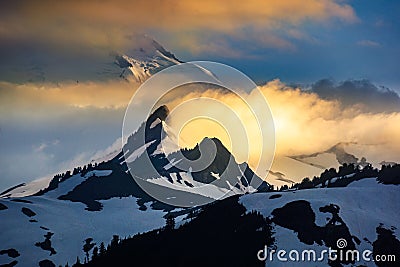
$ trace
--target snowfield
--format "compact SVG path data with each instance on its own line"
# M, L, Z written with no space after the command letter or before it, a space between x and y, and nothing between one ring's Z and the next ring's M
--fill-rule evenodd
M16 258L19 266L37 266L39 261L49 259L57 265L75 262L77 256L84 260L84 253L82 249L84 240L91 237L98 246L102 242L109 243L112 236L117 235L124 237L141 232L145 232L165 225L164 212L150 209L148 202L146 211L140 211L135 197L115 198L100 201L103 206L103 210L95 212L86 210L86 204L61 200L57 198L64 195L91 176L104 177L111 174L112 170L92 170L82 177L80 174L74 175L65 181L59 184L57 188L48 192L42 196L30 196L22 198L0 198L0 203L6 206L6 210L0 210L0 226L2 230L0 234L0 250L14 248L22 255ZM34 245L45 240L44 235L49 232L55 234L50 238L51 246L57 253L50 256L50 252ZM0 264L6 264L12 261L6 255L0 255ZM30 217L21 212L24 207L37 214ZM29 186L25 191L32 192Z
M104 206L102 211L96 212L87 211L84 204L60 200L45 196L23 198L33 204L16 202L6 199L0 199L0 203L6 205L8 209L0 211L1 219L0 223L2 231L0 233L0 250L15 248L22 255L17 258L18 266L38 266L38 262L45 259L49 259L57 265L75 262L78 255L83 262L84 254L82 248L85 239L91 237L98 246L102 241L106 244L110 242L112 235L127 236L161 227L165 224L164 217L165 213L161 211L156 211L149 208L145 211L141 211L136 203L137 199L132 197L122 198L116 198L100 201ZM35 243L43 241L47 232L55 233L51 238L51 245L57 253L49 257L50 252L37 247ZM37 214L29 218L21 212L22 207L27 207ZM5 264L12 261L5 255L0 255L0 264ZM38 222L29 222L30 218Z
M399 238L400 214L399 215L400 203L400 194L399 187L395 185L388 185L378 184L375 178L369 178L351 183L348 187L338 188L323 188L281 192L261 193L242 196L239 201L245 206L248 211L256 210L266 217L272 217L271 214L275 209L283 207L287 203L298 200L305 200L309 202L316 216L315 223L319 226L324 226L331 217L326 213L319 212L319 208L330 204L335 204L339 206L340 210L339 214L349 229L351 234L357 237L362 242L355 247L360 251L368 249L372 251L372 245L367 240L371 242L377 239L376 228L381 224L387 228L396 227L394 231L396 237ZM276 249L283 249L289 251L293 249L300 251L308 249L312 249L319 251L328 248L316 244L308 245L300 242L295 232L275 224ZM299 262L285 263L279 262L275 257L275 261L271 262L267 261L265 266L310 266L308 262ZM362 261L357 264L368 266L377 266L372 262L366 262ZM270 199L270 196L280 194L281 197ZM319 263L322 267L325 264Z

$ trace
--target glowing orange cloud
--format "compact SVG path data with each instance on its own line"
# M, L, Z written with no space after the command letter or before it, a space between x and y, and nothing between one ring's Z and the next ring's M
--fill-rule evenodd
M185 1L173 0L149 1L145 0L129 1L27 1L22 3L5 5L0 15L0 39L11 40L27 40L46 43L53 43L65 48L72 44L82 44L94 46L121 48L127 45L124 35L139 31L145 32L152 29L166 31L175 35L184 34L190 34L201 35L205 32L226 33L234 36L239 35L246 29L252 28L256 37L269 29L279 29L287 25L296 26L305 21L312 21L323 22L334 19L349 23L356 22L358 19L352 7L342 1L334 0L308 0L270 1L260 0L238 1L214 1L210 0L200 1L193 0ZM273 46L289 46L284 40L279 40L278 36L261 38L260 41Z

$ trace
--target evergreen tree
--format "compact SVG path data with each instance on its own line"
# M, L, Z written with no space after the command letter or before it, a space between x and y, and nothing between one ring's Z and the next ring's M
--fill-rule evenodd
M86 243L83 246L83 251L85 252L86 256L85 261L88 261L89 259L89 253L91 249L95 246L95 243L92 243L93 239L91 238L87 238L84 242Z
M169 214L167 214L166 217L166 227L165 225L166 230L171 230L175 229L175 217L173 215Z
M111 248L114 248L118 246L119 242L119 236L117 235L113 235L113 237L111 241Z
M80 266L81 264L79 257L77 255L76 264L75 262L74 266Z
M101 256L105 255L106 251L106 249L104 243L105 242L101 242L99 249L99 255Z
M92 254L92 260L97 258L98 256L98 248L96 245L93 249Z

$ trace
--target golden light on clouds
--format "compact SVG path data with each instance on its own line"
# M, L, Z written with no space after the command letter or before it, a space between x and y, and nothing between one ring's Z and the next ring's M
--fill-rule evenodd
M360 146L359 154L363 155L376 164L383 160L400 161L400 113L366 113L357 106L343 107L339 102L323 100L316 94L287 86L279 80L275 80L259 87L267 99L273 114L276 134L276 157L304 154L309 154L326 150L340 142L354 142ZM238 137L243 140L250 140L249 146L233 147L234 154L239 162L248 160L251 165L256 165L259 150L256 131L257 125L246 115L245 108L235 96L228 93L219 93L214 90L208 90L204 92L193 92L182 97L179 101L185 101L192 98L212 98L222 102L236 111L240 120L248 130L249 137ZM192 145L198 143L205 136L220 138L226 146L232 145L226 141L237 138L238 131L225 131L213 129L213 123L204 119L186 125L184 131L184 141ZM169 122L173 127L184 124L184 119L179 116L171 117ZM246 100L252 103L253 108L260 99L252 99L251 93ZM214 109L215 113L224 114L222 110ZM191 105L186 112L190 109L196 109L196 105ZM225 137L225 132L229 132L229 139ZM230 125L241 126L232 121ZM250 149L250 156L245 149Z
M342 1L328 0L313 0L267 1L261 0L239 1L194 1L149 1L145 0L131 1L115 1L27 1L22 4L10 3L4 6L0 20L0 39L9 40L28 40L41 43L54 44L60 48L70 49L71 45L76 46L104 47L108 48L121 49L129 47L129 43L125 36L134 32L146 32L154 29L167 32L171 37L170 43L183 41L186 46L193 44L198 46L189 49L195 50L217 49L218 42L207 48L206 43L198 44L187 39L175 38L183 33L187 35L192 34L197 41L206 32L215 37L212 33L225 34L239 37L250 30L254 31L254 36L263 36L260 41L275 47L290 47L288 41L265 31L276 29L280 29L290 25L294 27L306 21L326 22L333 19L349 23L358 21L357 16L351 6Z
M82 108L86 107L107 108L125 108L131 96L138 85L121 80L122 81L96 82L85 82L83 83L69 82L58 84L52 83L36 84L32 83L22 84L15 84L7 82L0 82L1 107L14 109L18 112L33 110L54 106L59 106L61 110L66 106L70 106Z
M390 161L400 161L400 113L368 113L356 106L342 107L339 102L323 100L316 94L288 86L278 80L273 80L259 88L268 101L274 118L276 137L276 156L307 154L325 150L340 142L354 142L360 145L358 153L366 155L368 160L379 162L383 160ZM248 115L247 108L237 96L216 90L209 89L201 91L194 91L175 98L166 103L172 110L181 103L196 98L212 99L221 102L235 110L236 116L226 116L226 111L219 105L196 105L192 103L188 105L182 105L182 109L171 117L168 122L189 146L193 146L205 137L218 137L233 153L239 162L249 160L250 165L256 164L260 150L257 134L258 125ZM124 109L135 89L129 84L125 82L88 82L77 85L72 83L58 88L50 84L39 87L31 84L21 85L6 83L1 83L0 97L1 119L12 118L17 121L38 118L44 121L55 114L54 109L58 112L71 108L82 108L89 107L102 109L107 108L115 108ZM201 115L205 109L209 114L221 115L225 129L217 122L204 119L189 120L184 116L185 108ZM250 93L247 99L256 109L258 100ZM240 123L244 123L248 130L248 136L241 132ZM242 140L242 146L231 147L234 139Z

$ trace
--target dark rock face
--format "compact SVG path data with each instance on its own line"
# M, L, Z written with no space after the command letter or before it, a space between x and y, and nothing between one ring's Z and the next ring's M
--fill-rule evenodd
M12 248L4 250L0 250L0 255L6 255L11 258L16 258L20 256L20 254L16 249ZM9 263L0 265L2 267L11 267L17 265L18 261L16 260L14 260Z
M13 248L12 248L5 250L1 250L0 253L0 255L4 255L6 254L9 256L7 257L16 258L20 256L19 252L15 249Z
M5 205L1 203L0 204L0 210L5 210L9 208Z
M130 174L125 172L123 166L121 167L117 157L115 159L105 163L100 164L97 169L101 169L112 170L112 173L108 176L99 177L95 176L90 177L76 187L65 195L59 197L59 199L83 203L87 205L87 210L92 211L98 211L102 210L102 205L98 200L105 200L114 197L124 197L133 196L138 198L138 203L142 210L146 210L146 206L144 204L155 200L142 190L140 186L135 181ZM160 209L164 209L169 210L173 208L166 205L160 204Z
M271 199L276 199L281 197L283 195L281 194L276 194L272 195L268 198Z
M296 232L300 241L306 244L311 245L315 242L320 245L322 245L320 233L318 227L315 223L315 214L312 209L309 202L303 200L299 200L288 203L281 208L275 209L272 213L273 217L272 221L278 225Z
M47 259L43 260L39 262L39 267L56 267L56 265L51 261Z
M24 213L26 216L31 217L32 217L36 215L37 214L30 209L25 207L24 206L21 210L23 214Z
M162 121L166 121L165 120L169 114L169 110L167 106L163 105L162 105L150 116L148 121L152 123L154 120L154 119L158 118Z
M44 235L45 239L43 242L39 242L35 243L35 246L39 247L44 250L50 251L50 256L55 254L57 253L53 247L52 248L51 237L55 234L51 232L46 232L48 233Z
M18 261L15 260L7 264L0 265L0 267L12 267L17 265Z
M377 240L373 242L373 252L374 258L378 256L380 259L379 261L375 260L375 264L380 267L387 266L399 266L400 254L400 241L395 237L393 229L386 229L381 225L376 228ZM389 261L389 255L394 255L394 259L397 261ZM385 255L386 259L387 260L383 260L382 255Z
M319 208L319 211L325 213L331 213L332 217L325 226L319 226L315 224L315 214L309 202L304 200L299 200L297 201L290 202L281 208L275 209L272 213L273 217L272 221L276 224L282 227L293 230L297 235L298 239L302 242L308 245L312 245L315 243L321 246L325 244L328 247L339 251L342 250L344 254L350 250L354 250L355 248L354 239L358 244L359 239L351 235L349 229L343 220L339 216L340 207L336 205L332 204L325 206ZM334 261L328 261L328 264L332 266L341 266L344 264L354 263L355 260L351 258L340 260L339 258ZM337 241L340 239L344 239L347 243L346 247L340 248L337 245Z

